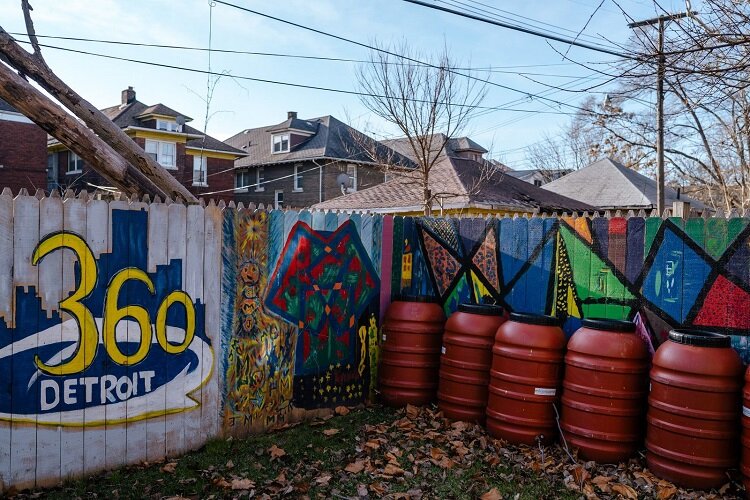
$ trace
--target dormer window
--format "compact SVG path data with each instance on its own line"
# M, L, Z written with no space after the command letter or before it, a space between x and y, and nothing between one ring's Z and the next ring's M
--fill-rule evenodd
M156 119L156 130L163 130L173 132L181 132L181 126L175 121L166 120L160 119Z
M290 148L290 137L288 133L283 134L276 134L272 136L273 153L278 153L289 152Z

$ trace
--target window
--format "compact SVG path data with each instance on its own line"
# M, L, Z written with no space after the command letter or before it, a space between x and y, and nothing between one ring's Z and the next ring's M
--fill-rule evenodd
M235 192L247 192L247 187L252 183L250 173L247 169L243 171L236 171L235 176Z
M157 141L147 139L145 142L145 152L161 165L167 168L176 169L176 143Z
M200 156L193 156L193 186L208 186L207 177L207 161L206 157Z
M303 192L302 183L303 175L299 171L303 164L295 164L294 167L294 186L293 190L296 192Z
M356 165L352 164L347 164L347 174L349 177L349 181L350 183L348 192L357 192L357 169Z
M277 153L288 152L290 149L289 138L289 134L276 134L278 135L273 135L272 139L273 149L273 153Z
M264 186L264 167L260 167L256 168L256 180L255 184L256 184L255 190L256 192L260 192L264 191L265 187Z
M284 194L283 190L276 190L275 193L274 203L275 209L280 210L283 208L284 198Z
M68 163L67 174L77 174L82 172L83 160L75 153L69 150L68 157Z
M181 127L176 121L172 121L157 119L156 122L156 129L160 130L164 130L174 132L180 132Z

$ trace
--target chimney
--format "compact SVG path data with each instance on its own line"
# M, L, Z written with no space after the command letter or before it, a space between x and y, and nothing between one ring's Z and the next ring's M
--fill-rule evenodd
M131 85L127 89L122 91L121 96L121 104L124 105L130 104L136 100L136 93Z
M297 117L297 112L295 111L288 111L287 115L288 119L296 119Z

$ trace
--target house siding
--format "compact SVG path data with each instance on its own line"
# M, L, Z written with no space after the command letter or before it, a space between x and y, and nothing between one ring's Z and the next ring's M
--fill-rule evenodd
M284 190L284 208L304 208L323 201L342 196L341 189L336 180L339 174L346 171L346 164L338 161L321 161L317 164L323 165L322 194L320 188L320 173L316 164L311 161L265 166L264 171L264 191L258 192L252 187L245 192L235 192L235 200L239 202L269 205L273 206L275 201L275 190ZM384 182L384 174L376 167L357 165L357 179L358 189L363 189ZM294 165L299 165L299 171L303 172L302 185L302 191L294 191ZM255 178L255 167L249 167L250 179L254 184Z
M193 186L193 155L187 154L185 144L177 143L176 148L176 170L166 169L173 176L193 194L200 198L205 193L221 192L204 196L208 198L213 198L217 200L231 201L234 197L232 189L234 185L234 160L208 157L207 166L208 187ZM72 189L76 191L83 189L90 191L96 189L94 186L108 186L112 185L84 161L82 174L67 174L68 157L69 151L65 150L56 153L59 163L57 180L58 186L62 189ZM145 138L134 137L134 142L143 149L145 148Z
M15 195L22 188L26 188L30 193L34 193L36 189L47 189L47 154L46 145L47 133L35 124L0 120L0 183L1 188L9 187Z

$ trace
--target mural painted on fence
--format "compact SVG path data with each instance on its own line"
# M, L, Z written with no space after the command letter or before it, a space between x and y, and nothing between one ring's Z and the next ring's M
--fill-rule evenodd
M218 430L209 415L218 411L218 397L214 377L216 330L207 331L207 317L218 312L218 276L203 278L207 259L218 263L219 249L212 224L218 209L123 201L89 200L85 193L79 198L11 196L5 192L0 198L0 381L0 478L4 483L25 486L54 483L69 476L144 460L154 460L198 446Z
M316 213L248 210L228 210L225 215L224 236L225 291L236 297L232 307L225 308L226 384L224 404L224 425L233 432L281 423L293 408L310 409L363 402L374 389L378 351L377 344L380 300L381 217Z
M636 217L558 218L468 219L396 218L393 239L400 242L394 255L393 284L395 293L431 295L440 299L449 314L463 301L498 303L510 310L554 315L563 319L566 332L570 334L579 327L582 317L599 317L635 320L650 342L655 345L664 340L670 328L677 326L692 326L717 330L732 335L734 345L748 362L750 354L746 333L750 326L750 230L747 218L669 219Z

